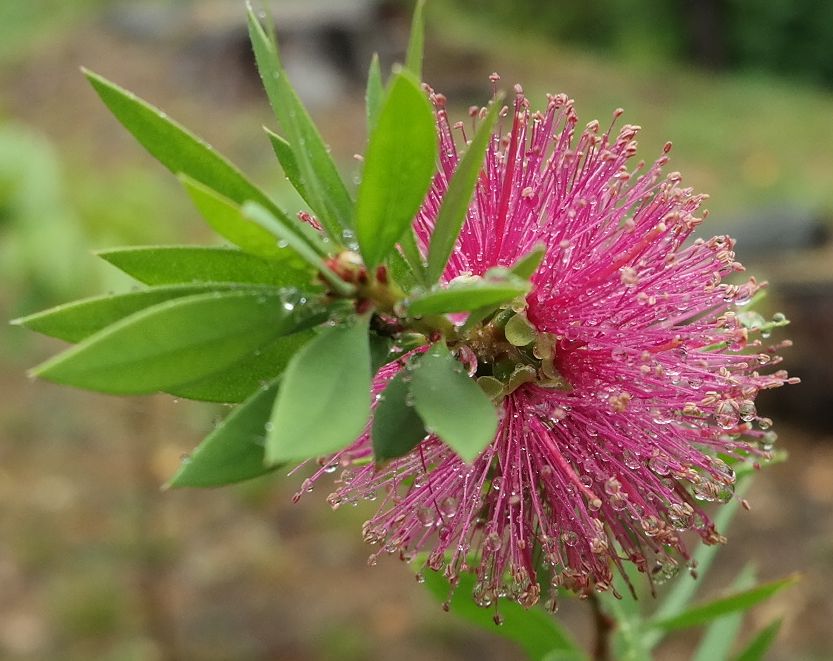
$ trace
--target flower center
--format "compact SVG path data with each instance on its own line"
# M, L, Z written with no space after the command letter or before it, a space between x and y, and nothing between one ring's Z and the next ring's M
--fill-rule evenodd
M484 391L495 401L499 401L525 383L535 383L541 387L567 391L573 390L571 384L559 373L554 364L556 349L556 336L538 331L528 322L523 309L515 305L500 309L463 334L454 348L455 353Z

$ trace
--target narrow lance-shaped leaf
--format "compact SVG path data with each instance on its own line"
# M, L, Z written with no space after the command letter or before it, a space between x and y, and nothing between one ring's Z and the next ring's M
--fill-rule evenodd
M545 246L539 243L528 253L522 257L511 267L510 271L515 275L522 278L527 279L531 278L540 264L546 252Z
M399 249L403 258L409 269L419 283L424 286L428 286L427 274L423 259L414 230L412 227L404 233L400 240ZM395 250L390 252L389 261L393 261L398 252Z
M325 143L290 83L286 73L281 64L276 42L270 39L250 6L248 12L249 33L261 78L275 114L293 150L303 184L304 197L311 206L331 238L340 243L344 241L344 231L351 227L353 203Z
M473 461L493 438L497 430L498 420L494 406L489 398L474 381L463 370L462 364L453 357L443 343L437 343L414 363L411 389L416 409L429 432L435 433L467 462Z
M735 657L733 661L760 661L765 658L765 654L776 640L782 621L780 619L773 622L757 634L743 650Z
M184 246L140 246L101 250L95 254L141 283L152 285L164 285L200 283L242 283L313 288L312 269L289 249L282 250L281 258L268 261L236 249L224 247Z
M704 633L691 661L726 661L729 657L729 653L741 628L744 615L743 611L737 611L718 618L711 622ZM732 591L746 590L755 584L755 573L752 565L746 565L730 587Z
M416 0L414 11L412 18L408 47L406 54L406 67L414 76L418 80L422 80L422 68L424 53L424 35L425 31L424 20L424 0Z
M282 137L264 126L264 129L268 136L276 156L286 176L290 183L306 202L312 207L312 203L309 198L303 181L296 157L291 145Z
M445 268L466 218L469 207L482 167L487 147L492 135L492 131L502 104L502 97L498 96L492 103L486 116L480 124L464 155L459 161L442 202L431 238L428 255L428 280L432 284L439 279Z
M197 208L208 223L217 233L249 253L266 259L282 260L294 254L292 250L279 244L271 233L244 216L238 203L221 195L187 176L180 175L180 180ZM269 213L281 219L284 224L298 234L302 232L301 225L296 221L290 219L282 212L275 212L273 207L269 207Z
M120 87L93 72L83 69L84 73L102 100L118 120L150 153L174 174L182 173L240 204L248 200L254 200L274 211L279 211L270 198L248 180L238 169L206 143L169 118L161 111Z
M251 479L272 471L275 467L264 466L264 448L267 425L278 389L278 380L260 389L234 410L215 428L183 462L179 469L166 486L171 488L192 487L215 487Z
M317 270L333 289L345 296L349 296L356 291L354 287L340 278L327 266L322 258L309 243L279 218L274 216L266 209L255 203L247 203L243 208L243 213L245 217L250 219L269 232L280 242L284 243Z
M391 353L392 341L390 338L381 336L372 332L369 335L369 341L371 364L371 372L374 376L382 366L395 359L395 355Z
M387 263L394 280L404 292L409 292L416 287L419 281L409 263L398 250L394 250L388 256Z
M80 343L35 368L31 374L59 383L116 394L143 394L171 388L222 370L278 336L292 332L300 322L293 297L285 293L269 293L258 289L196 295L165 302L136 313L88 337Z
M177 397L194 400L225 403L238 403L243 401L283 372L292 356L315 335L310 329L277 338L271 342L255 349L235 363L220 371L190 382L166 389L166 392Z
M650 626L669 631L697 626L710 621L725 614L747 609L767 599L779 591L793 584L798 580L798 576L790 576L783 579L763 584L751 589L740 592L721 598L700 606L696 606L674 616L660 620L653 620L649 622Z
M384 88L382 80L378 54L374 53L369 69L366 91L366 109L368 137L371 135L376 124L381 107L384 95Z
M427 434L422 420L414 407L409 385L410 375L407 369L402 369L388 384L382 393L374 413L372 429L372 441L374 457L379 461L397 458L406 454L416 446Z
M476 578L470 573L464 572L459 575L459 582L449 600L450 587L447 580L437 571L424 571L424 585L439 602L449 602L449 611L481 629L511 640L520 646L531 660L544 661L553 650L563 652L569 655L561 658L579 661L586 658L563 626L554 618L540 609L526 609L510 599L502 600L499 609L502 619L501 627L495 624L493 611L477 606L471 598Z
M409 74L401 71L395 75L382 107L365 155L363 175L356 206L356 233L363 257L369 269L382 261L409 228L428 190L436 165L436 132L433 112L426 96L415 79Z
M270 420L267 438L265 460L270 465L283 462L302 460L338 451L356 439L364 429L370 414L370 393L371 381L368 336L368 320L365 316L352 323L328 328L302 348L292 359L284 374L281 389Z
M529 290L529 283L513 276L504 274L496 277L455 281L447 286L438 287L423 293L415 294L407 300L408 313L415 316L455 312L472 311L489 306L495 306L526 294Z
M495 312L495 305L489 305L487 306L481 307L471 311L461 329L463 331L468 331L475 327L477 324L486 319Z
M12 323L49 336L75 343L132 314L163 302L178 298L237 288L237 285L174 285L129 292L122 294L97 296L65 304L12 321Z

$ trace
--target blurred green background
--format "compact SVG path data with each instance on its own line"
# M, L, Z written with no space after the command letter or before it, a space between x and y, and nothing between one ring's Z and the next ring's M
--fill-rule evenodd
M0 659L517 659L514 647L445 615L395 558L367 568L359 527L373 505L331 513L321 487L296 506L289 501L302 478L276 477L224 491L162 493L161 484L225 409L159 397L123 400L29 382L24 370L58 349L60 344L6 326L0 329ZM581 120L606 119L621 105L625 121L642 125L641 157L652 160L666 140L673 140L672 164L689 184L712 195L705 234L729 232L739 237L738 254L752 272L773 281L767 306L789 313L796 347L787 353L787 366L805 382L768 398L760 408L777 418L781 440L792 459L761 474L748 497L754 508L736 521L721 565L704 587L714 592L748 560L769 580L797 570L806 574L802 583L752 614L750 622L761 624L780 612L787 618L772 659L829 659L833 653L833 447L829 411L833 401L833 250L828 240L833 218L833 4L819 0L632 0L568 1L430 0L426 80L445 94L462 119L468 106L488 99L490 72L499 71L506 87L517 81L543 108L546 91L574 96ZM71 0L1 0L0 22L0 317L7 319L76 297L131 287L131 283L93 257L91 250L118 245L214 241L170 175L142 151L101 106L77 69L86 65L160 106L227 154L292 210L299 202L289 194L260 127L273 124L247 47L242 0L163 1ZM402 55L411 7L373 0L272 1L287 67L346 172L356 171L352 154L364 150L363 75L370 53L379 51L386 66ZM566 603L559 615L586 641L590 616L583 604ZM661 648L660 659L685 659L692 640L682 637Z

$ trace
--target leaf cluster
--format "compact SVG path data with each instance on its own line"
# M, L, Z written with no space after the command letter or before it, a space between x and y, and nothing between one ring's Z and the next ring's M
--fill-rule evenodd
M465 371L452 350L456 328L448 314L470 313L471 320L483 319L529 290L529 279L541 255L522 261L514 271L496 270L481 277L446 282L446 268L467 214L501 106L499 97L490 105L451 177L430 237L422 240L413 232L414 221L437 174L438 142L434 111L427 91L420 82L424 33L421 2L417 4L405 66L395 66L386 82L375 56L369 72L367 94L368 138L360 184L354 192L344 181L323 138L289 80L273 30L248 7L248 29L258 68L279 129L266 132L281 168L308 208L297 217L287 212L220 153L158 109L92 71L83 71L102 101L139 143L178 178L189 198L211 228L229 244L225 247L145 246L108 249L98 255L140 283L133 291L80 300L18 319L15 323L75 345L33 369L32 375L59 383L118 395L164 392L189 399L236 404L226 420L209 434L170 481L171 486L217 486L255 477L283 464L339 453L367 430L377 462L392 460L410 451L429 434L437 436L470 462L496 434L497 416L494 403ZM381 368L398 360L387 372L372 421L371 381Z

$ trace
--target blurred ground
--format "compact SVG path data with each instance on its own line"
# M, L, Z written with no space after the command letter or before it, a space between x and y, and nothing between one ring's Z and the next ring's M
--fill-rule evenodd
M58 344L6 328L0 338L0 659L515 659L515 649L495 637L469 629L439 610L396 559L368 568L359 530L372 505L331 513L318 490L295 506L289 500L300 479L278 477L223 491L161 493L159 487L223 409L160 397L124 401L27 381L24 370L58 348ZM78 296L128 285L85 252L109 245L212 240L170 177L108 116L77 71L80 64L98 71L152 101L208 139L292 207L259 126L272 123L248 54L236 3L129 3L56 3L45 17L11 0L0 57L0 315L8 318ZM707 233L750 227L748 217L787 228L786 237L802 236L803 218L828 218L833 207L833 94L770 78L699 73L656 62L637 67L470 24L446 2L436 2L426 65L427 79L464 111L488 95L488 74L498 69L507 85L519 79L533 98L564 90L576 98L581 119L605 118L618 106L626 107L625 121L643 124L642 155L650 159L668 138L674 141L673 163L690 184L713 195ZM799 322L788 330L798 341L786 364L810 383L768 400L782 419L779 443L792 459L761 474L748 497L754 508L738 517L720 566L704 588L716 591L750 560L767 580L801 570L803 582L752 614L757 625L783 614L785 623L773 660L824 660L833 655L833 432L825 404L831 393L831 290L833 255L814 239L758 259L753 271L773 276L771 304ZM348 171L364 142L361 75L350 59L377 48L390 59L402 45L403 21L394 11L381 31L346 30L347 37L329 31L315 51L309 25L287 35L288 52L334 152ZM583 638L589 616L582 604L566 603L559 615ZM691 641L683 638L661 650L660 659L684 659ZM360 21L363 3L347 3L343 22Z

